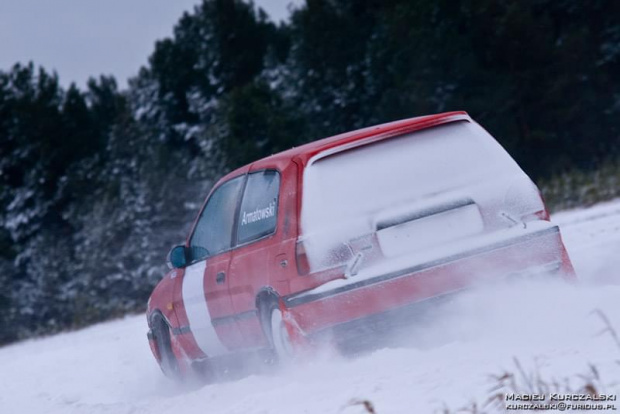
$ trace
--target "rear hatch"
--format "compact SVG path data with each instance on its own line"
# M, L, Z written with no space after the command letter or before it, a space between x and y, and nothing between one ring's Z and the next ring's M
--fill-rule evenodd
M460 121L395 137L315 156L304 170L304 179L300 242L303 246L312 272L344 265L348 274L355 274L378 261L399 263L408 267L429 254L435 256L443 250L454 255L454 250L482 238L488 238L528 221L544 218L544 206L536 187L504 149L482 128L474 122Z

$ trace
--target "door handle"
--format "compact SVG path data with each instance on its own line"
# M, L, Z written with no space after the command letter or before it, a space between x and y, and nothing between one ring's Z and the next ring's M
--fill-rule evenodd
M216 276L216 283L219 284L220 284L224 283L225 279L225 273L223 272L218 272Z

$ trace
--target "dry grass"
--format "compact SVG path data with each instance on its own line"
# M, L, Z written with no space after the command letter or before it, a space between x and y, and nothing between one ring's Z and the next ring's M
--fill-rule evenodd
M596 170L590 171L575 170L551 177L538 183L543 194L550 211L558 211L573 208L590 206L599 202L611 200L620 197L620 160L610 160L601 165Z
M446 405L435 412L442 414L488 414L506 411L506 394L528 395L537 394L546 396L546 400L528 403L541 405L549 402L549 395L553 393L562 394L588 394L593 396L605 393L606 387L595 364L589 364L586 373L576 375L574 379L566 378L561 380L543 377L538 366L527 370L518 359L514 357L513 362L515 368L511 371L506 371L500 374L490 375L491 387L488 392L488 396L482 403L474 401L455 410L451 409ZM620 352L620 337L607 316L601 310L597 309L591 313L600 318L604 326L598 335L610 335ZM361 405L367 414L378 414L372 402L366 399L353 399L344 408ZM620 364L620 360L616 362Z
M366 413L371 414L377 414L377 413L372 402L368 400L363 400L353 399L345 406L347 407L358 406L362 406L364 409Z
M545 395L546 399L542 401L527 401L531 403L541 405L549 402L550 393L567 394L583 394L596 395L605 393L606 387L595 364L589 364L586 373L576 375L575 378L559 379L542 377L538 365L528 371L518 359L514 357L513 362L515 368L511 371L506 371L500 374L490 376L491 387L488 396L483 403L475 401L455 410L449 408L445 406L436 412L443 414L463 413L476 414L488 414L506 411L506 394L530 395L534 394ZM620 338L608 318L602 311L597 309L592 313L600 318L604 325L599 335L609 334L620 352Z

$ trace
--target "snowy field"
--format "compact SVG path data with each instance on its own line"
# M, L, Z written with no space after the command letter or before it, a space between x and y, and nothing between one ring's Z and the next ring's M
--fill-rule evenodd
M148 413L227 413L250 414L283 413L367 413L355 400L370 400L378 414L397 413L433 413L447 406L454 410L476 401L484 403L496 383L491 376L516 371L515 357L527 372L536 372L547 382L570 380L568 386L576 388L584 383L578 375L588 375L592 363L598 370L601 378L595 382L600 392L614 393L620 391L617 381L620 377L620 350L608 333L599 334L606 325L592 310L601 309L620 332L620 200L582 210L559 213L553 217L561 226L566 244L581 281L576 287L554 282L494 287L468 293L438 312L437 320L412 332L412 342L354 357L346 357L326 354L287 368L230 374L230 379L215 384L181 388L164 378L151 355L146 339L146 322L143 316L131 317L44 339L28 341L0 349L0 414L91 413L129 414Z

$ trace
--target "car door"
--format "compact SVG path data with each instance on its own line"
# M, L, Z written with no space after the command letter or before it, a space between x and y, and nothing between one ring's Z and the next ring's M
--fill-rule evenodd
M243 194L236 229L237 247L234 252L230 269L230 290L234 308L237 314L236 323L243 336L245 346L254 347L264 346L264 337L256 306L257 294L263 289L272 289L285 294L288 290L281 284L286 284L289 271L294 269L294 265L289 267L289 262L293 263L293 257L285 253L293 253L295 228L289 219L286 223L281 212L294 209L295 197L280 197L282 176L280 172L268 169L249 173ZM291 191L290 184L294 184L291 177L285 191ZM286 235L289 235L290 243L282 242ZM289 200L290 206L283 206L284 200Z
M240 333L235 324L219 323L231 317L234 312L229 292L228 273L233 245L232 238L240 193L244 184L245 174L225 182L212 192L188 242L188 259L190 264L185 270L181 286L183 302L189 325L189 329L202 352L208 356L221 355L239 343Z

